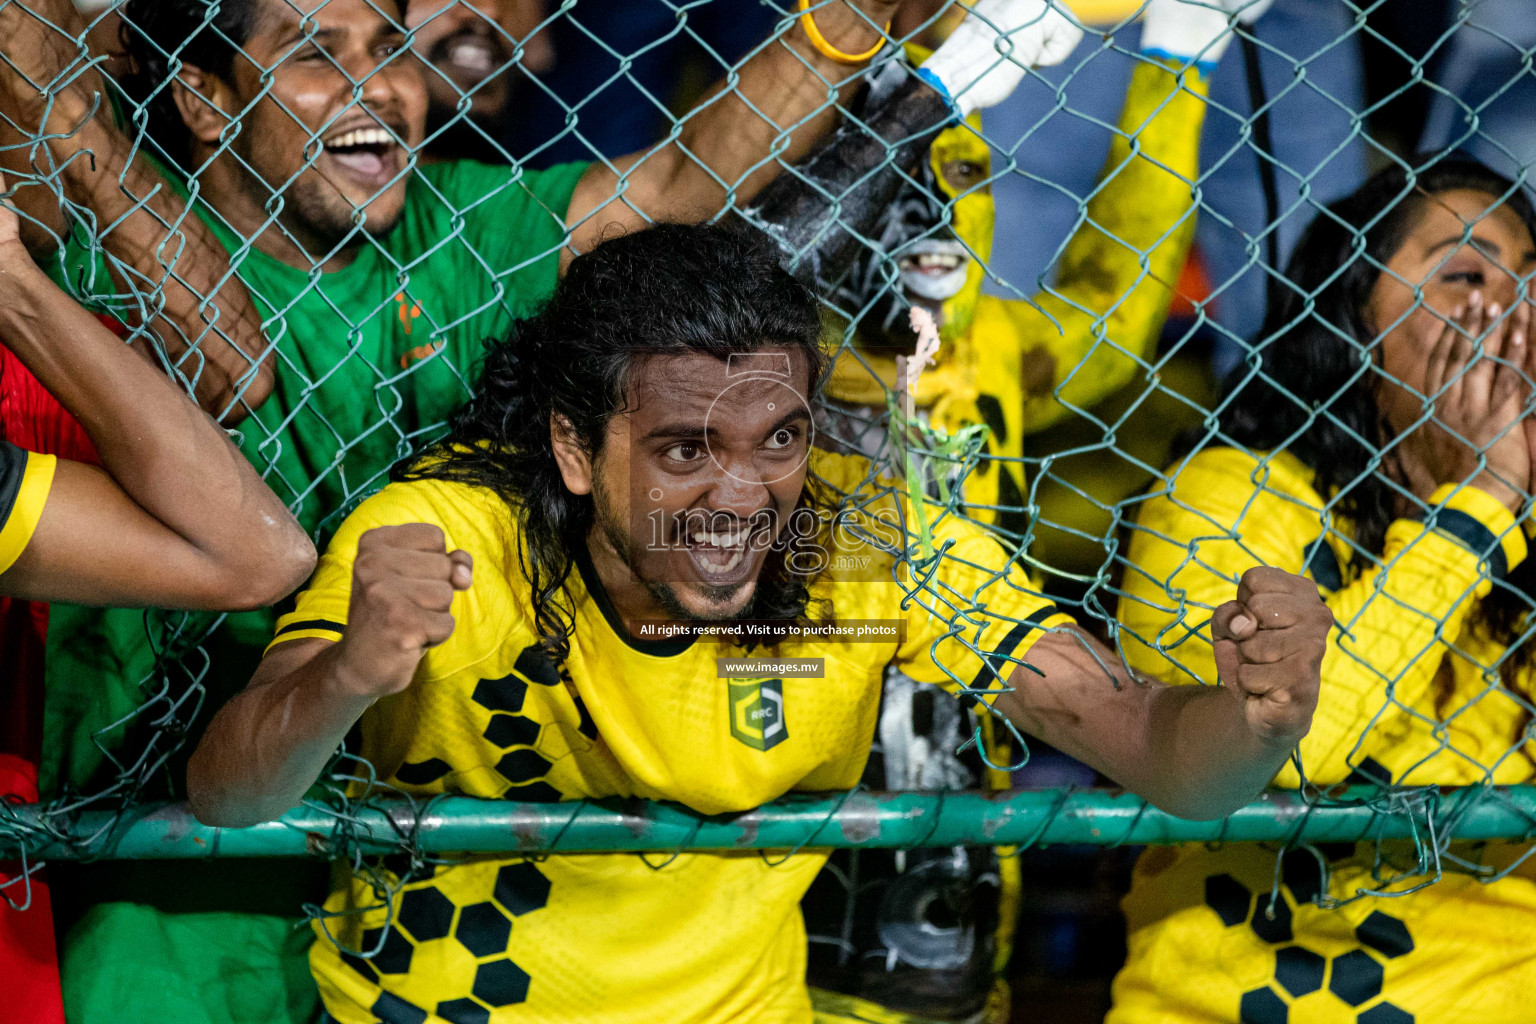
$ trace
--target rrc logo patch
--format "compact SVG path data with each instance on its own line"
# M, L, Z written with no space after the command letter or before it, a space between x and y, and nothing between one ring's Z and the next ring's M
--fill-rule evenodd
M751 748L761 751L768 750L788 738L781 679L756 680L728 679L732 735Z

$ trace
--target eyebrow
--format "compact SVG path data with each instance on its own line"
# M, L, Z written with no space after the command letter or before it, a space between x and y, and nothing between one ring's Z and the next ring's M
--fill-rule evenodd
M305 29L304 22L302 21L283 37L279 45L285 47L301 41L313 42L320 44L342 35L346 34L346 30L340 27L320 28L310 32Z
M1480 251L1485 251L1497 256L1502 253L1502 248L1496 243L1483 237L1462 233L1455 236L1448 237L1433 245L1427 250L1427 254L1432 254L1446 247L1456 245L1469 244Z
M639 439L643 442L649 442L657 440L673 440L718 439L719 432L696 422L680 423L675 422L660 425L649 431ZM770 434L794 422L810 420L810 413L802 407L790 411L769 427L766 433Z

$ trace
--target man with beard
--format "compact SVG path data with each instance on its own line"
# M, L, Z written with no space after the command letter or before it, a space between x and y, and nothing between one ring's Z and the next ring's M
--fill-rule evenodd
M1330 620L1312 583L1274 569L1254 569L1213 619L1224 686L1164 687L1125 674L1118 660L1051 605L992 535L951 515L935 526L945 552L926 562L902 538L840 528L855 508L871 516L892 496L858 488L873 472L866 459L816 451L811 410L824 365L816 298L780 268L778 252L751 231L671 224L615 239L576 259L547 307L490 350L478 392L447 439L348 516L246 690L218 713L189 767L189 798L201 821L236 828L275 818L299 801L354 725L381 789L516 800L638 797L679 801L705 814L743 811L787 793L852 787L866 762L887 666L969 697L1178 815L1219 818L1255 795L1308 729ZM328 902L311 961L330 1014L339 1021L512 1020L810 1022L800 901L825 852L770 858L747 853L684 855L659 866L638 855L449 858L426 877L398 876L382 865L339 876ZM717 672L717 658L751 660L754 646L716 631L750 619L783 628L773 658L824 657L825 679ZM817 628L899 619L900 638L861 643L817 640ZM651 639L658 621L691 623L686 635ZM848 554L868 558L857 574L836 569Z
M313 536L330 533L400 455L438 433L447 414L467 396L484 344L546 299L565 263L604 236L658 219L695 220L752 198L785 162L801 157L836 120L832 101L853 90L896 0L831 0L804 15L700 103L673 144L617 161L536 171L459 160L418 166L414 158L426 138L427 90L395 0L129 0L121 9L135 71L127 85L147 156L97 103L108 91L68 37L83 30L68 0L15 0L0 7L0 111L43 141L2 154L27 174L47 170L78 220L68 225L53 192L35 185L17 192L32 238L79 296L110 304L117 291L165 282L166 307L148 311L181 326L183 367L208 406L247 412L241 446ZM269 611L214 617L57 605L48 631L45 798L65 789L160 795L153 767L174 756L207 688L217 704L232 681L250 677L274 623ZM130 887L102 869L87 918L65 946L65 984L73 1021L136 1020L302 1016L302 995L274 983L254 996L219 965L247 956L262 979L279 978L291 935L286 917L303 899L272 878L238 907L267 914L228 914L240 881L209 867L203 892L183 872ZM985 0L968 44L939 51L925 79L942 117L937 89L973 106L1002 99L1053 40L1076 43L1069 24L1041 0ZM142 984L144 961L172 964L176 984ZM240 342L220 348L208 322ZM999 34L1007 34L1012 59L998 57Z

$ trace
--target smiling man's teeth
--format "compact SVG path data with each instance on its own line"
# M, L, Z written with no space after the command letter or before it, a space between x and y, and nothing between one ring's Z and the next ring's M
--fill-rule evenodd
M395 140L389 132L381 128L355 130L323 140L322 145L327 149L342 149L366 146L393 145Z
M748 537L745 528L737 531L721 533L707 533L701 530L695 530L690 537L695 544L708 544L719 548L736 547L742 546Z
M689 536L691 541L690 553L698 565L707 573L720 574L732 572L742 564L749 554L747 545L752 533L747 524L741 524L729 530L714 530L694 529Z
M712 572L719 573L729 572L739 566L747 554L743 548L736 548L726 557L722 558L724 551L720 549L707 552L700 551L696 553L697 560L707 569Z

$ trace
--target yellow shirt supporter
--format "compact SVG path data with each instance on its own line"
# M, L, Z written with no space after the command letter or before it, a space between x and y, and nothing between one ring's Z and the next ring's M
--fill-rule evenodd
M952 517L937 525L936 542L953 542L934 580L912 603L879 555L863 581L820 582L812 596L830 600L836 621L905 619L905 640L876 643L789 642L751 655L714 638L638 642L622 630L589 565L579 565L566 586L575 612L567 683L539 651L513 518L492 492L436 480L392 485L361 505L343 524L293 613L280 620L276 644L300 637L342 638L359 535L376 526L431 522L476 559L474 585L454 600L454 636L426 654L409 690L378 702L361 720L362 751L384 783L421 797L445 792L518 801L630 797L677 801L704 813L744 811L790 791L847 789L858 782L872 742L885 667L893 662L914 678L952 687L993 686L1047 629L1067 622L989 535ZM369 960L345 954L322 936L310 957L329 1012L344 1024L371 1022L809 1022L812 1015L804 979L806 945L798 901L827 857L820 852L744 854L562 855L540 860L469 857L406 886L386 934L386 912L366 879L343 874L327 903L329 932L349 950L383 949ZM716 657L825 657L825 679L718 679Z
M1165 64L1150 60L1136 65L1099 183L1085 207L1084 219L1061 252L1055 284L1031 298L1005 298L981 292L993 241L994 203L987 186L957 194L944 178L943 167L951 161L967 161L992 174L990 151L977 119L942 132L931 147L930 162L955 233L973 254L964 288L943 305L942 346L935 366L917 380L915 402L937 426L951 433L982 422L990 428L986 455L964 481L964 495L976 517L994 520L1025 505L1024 439L1096 403L1129 383L1158 339L1194 234L1193 183L1198 178L1199 144L1209 86L1204 76L1190 72L1177 76ZM895 384L894 356L870 349L842 355L835 363L827 393L844 403L882 408Z
M1324 660L1319 708L1299 754L1309 781L1460 785L1529 783L1536 771L1525 733L1530 679L1519 696L1502 686L1497 668L1506 651L1473 624L1491 580L1524 561L1527 541L1507 508L1478 488L1447 486L1432 496L1424 521L1400 519L1388 528L1379 568L1350 575L1350 525L1328 515L1307 466L1283 451L1260 459L1231 448L1212 448L1170 471L1171 492L1150 498L1137 521L1118 615L1130 665L1176 683L1215 676L1207 623L1213 608L1234 596L1239 574L1261 563L1312 576L1338 621ZM1278 898L1270 909L1279 848L1255 844L1152 849L1140 858L1125 905L1129 931L1127 963L1115 982L1110 1024L1252 1021L1258 1024L1512 1024L1531 1021L1536 995L1536 877L1529 863L1486 885L1448 859L1437 881L1408 844L1361 844L1289 851L1280 863ZM1452 855L1496 872L1516 863L1528 844L1457 843ZM1311 902L1322 893L1347 901L1367 890L1403 891L1432 879L1435 883L1409 896L1361 898L1327 911ZM1276 781L1294 788L1299 774L1289 765Z

